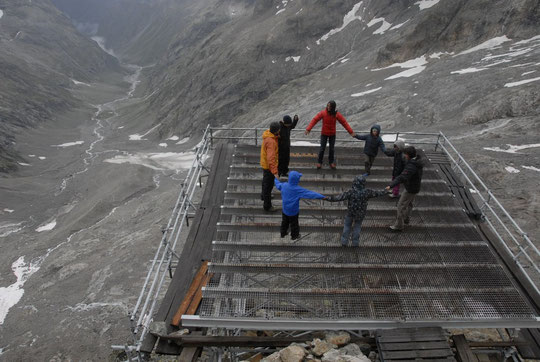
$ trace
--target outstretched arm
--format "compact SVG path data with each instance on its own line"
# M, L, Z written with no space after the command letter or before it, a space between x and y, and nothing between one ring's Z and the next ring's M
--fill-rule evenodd
M274 184L277 189L281 191L282 189L282 184L277 177L275 178L274 179Z
M336 196L331 196L326 198L327 201L334 202L342 201L350 198L350 191L348 191Z
M316 192L302 188L300 188L299 193L300 198L309 199L321 199L325 198L325 196Z
M368 193L368 198L372 198L382 196L387 194L387 190L376 191L374 190L368 189L366 190Z
M321 111L313 118L309 124L306 129L306 134L310 134L309 133L312 129L323 117L323 112L325 111Z

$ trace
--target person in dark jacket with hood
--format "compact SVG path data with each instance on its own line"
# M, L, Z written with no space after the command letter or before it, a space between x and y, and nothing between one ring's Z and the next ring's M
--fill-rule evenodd
M405 166L405 161L404 157L403 152L405 145L404 141L399 139L394 142L393 150L388 150L384 153L390 157L394 157L393 164L392 176L392 180L399 176L403 170ZM392 188L392 192L389 196L393 198L399 197L400 186L399 184Z
M365 171L369 176L371 168L378 153L378 149L380 148L382 152L385 152L386 150L384 143L380 134L381 130L380 126L376 124L371 129L369 134L361 135L356 134L354 137L359 140L364 140L365 142L364 148L365 160Z
M359 240L362 223L367 211L368 199L384 195L387 193L385 190L377 191L365 188L366 179L364 174L361 176L357 176L353 182L351 189L337 196L332 196L325 199L332 202L348 200L348 207L346 216L344 222L344 227L341 242L342 246L347 246L349 243L349 236L352 228L353 231L352 238L352 246L359 246Z
M300 179L302 174L296 171L291 171L289 175L288 182L284 183L280 182L277 178L274 181L276 188L281 191L282 197L282 211L281 238L285 237L288 233L289 225L291 230L291 239L296 241L300 236L298 216L299 218L299 200L303 198L306 199L323 199L325 196L313 191L308 190L298 185Z
M287 177L289 172L290 152L290 138L291 130L295 128L299 120L298 115L295 115L293 119L288 115L285 115L280 123L280 137L278 141L279 145L278 176L283 176Z
M405 185L405 191L403 191L397 205L397 215L395 223L389 227L393 231L402 231L404 227L404 224L409 224L409 217L413 207L413 202L416 196L420 191L424 165L423 161L419 155L417 155L416 149L412 146L406 146L403 152L406 162L404 170L392 182L386 189L389 190L395 186L401 184Z

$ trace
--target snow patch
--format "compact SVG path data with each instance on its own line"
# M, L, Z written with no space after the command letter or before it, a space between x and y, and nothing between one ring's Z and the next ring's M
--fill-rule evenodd
M398 29L402 27L404 25L409 21L411 20L409 19L404 22L393 26L388 30L393 30Z
M301 57L302 56L289 56L285 58L286 63L287 62L291 60L293 60L295 62L299 62L299 61Z
M417 74L421 73L426 67L424 66L417 66L419 67L412 68L394 75L389 77L385 78L385 80L389 80L398 78L403 77L410 77Z
M525 44L536 41L540 41L540 35L538 35L531 38L516 42L515 44L518 45Z
M372 19L367 25L369 27L370 27L380 22L382 22L382 24L378 29L373 32L373 34L384 34L385 31L391 28L392 24L388 23L385 19L386 18L374 18L376 19Z
M342 59L341 62L341 63L345 63L345 62L349 61L349 58L344 58L346 59Z
M116 57L116 56L113 50L111 49L106 48L105 43L105 38L97 36L94 36L90 38L95 41L102 50L111 55L114 57Z
M144 137L146 136L158 127L161 124L158 124L156 125L143 134L142 135L136 134L129 135L129 140L135 141L146 140Z
M130 164L141 165L156 170L177 170L190 168L195 158L195 152L174 153L170 152L166 153L141 153L122 155L118 155L113 158L104 160L104 162L116 164L122 164L126 163Z
M27 156L33 158L37 156L32 154L31 154Z
M505 170L510 173L520 173L520 170L517 169L511 166L507 166L506 168L505 166Z
M57 224L56 219L51 222L41 226L36 229L35 231L40 232L53 230L56 225Z
M90 84L78 81L74 79L70 79L72 78L69 79L76 85L92 86Z
M78 145L84 144L84 141L73 141L75 142L70 142L62 144L56 145L51 145L51 147L57 147L64 148L73 146Z
M178 145L183 144L189 141L189 139L191 138L188 137L184 138L181 140L175 143Z
M383 87L379 87L377 88L362 92L353 94L350 96L354 97L358 97L375 92L381 89Z
M46 158L45 156L39 156L38 159L43 160L47 159Z
M479 72L487 69L485 68L467 68L459 70L455 71L452 71L451 74L465 74Z
M420 10L428 9L429 8L437 4L441 0L421 0L414 3L414 4L419 6Z
M295 13L295 15L297 15L304 10L303 9L302 7L300 10Z
M503 54L495 55L490 55L483 58L482 57L482 61L485 61L497 58L506 57L514 57L522 55L527 53L533 50L533 48L526 48L524 49L519 49L512 52Z
M19 165L24 166L32 166L30 164L22 162L17 162Z
M10 309L20 301L24 293L24 289L22 288L29 277L39 269L38 265L31 263L25 264L23 255L12 264L11 268L14 274L17 278L16 282L7 287L0 287L0 325L2 325Z
M287 9L284 8L279 10L278 10L275 15L277 15L285 11Z
M306 141L293 141L292 140L291 145L298 146L320 146L320 144L319 143L315 143Z
M518 145L513 145L509 144L505 145L509 148L503 149L499 147L484 147L485 151L486 150L497 152L502 152L506 153L519 154L519 151L530 148L536 148L540 147L540 143L536 144Z
M362 6L363 1L360 1L360 2L354 5L351 11L350 11L344 16L343 20L343 24L338 28L334 28L324 35L318 40L316 42L319 46L321 41L326 41L329 37L342 31L347 25L355 20L362 20L361 16L357 16L356 14L360 8L361 4Z
M23 229L24 227L22 226L23 222L18 222L20 223L13 223L0 225L0 237L6 237L10 235L11 234L16 233ZM4 209L4 211L11 213L15 210L8 211L6 211L10 209Z
M525 165L521 166L521 167L528 170L532 170L535 171L540 172L540 168L537 168L533 166L526 166Z
M170 137L165 140L178 141L179 139L179 137L175 135L174 135Z
M532 70L534 71L530 71L522 73L521 76L523 76L536 72L536 70Z
M385 78L385 80L395 79L402 77L410 77L421 72L426 68L424 64L427 64L427 60L425 55L418 58L412 59L402 63L396 63L391 65L384 68L372 69L372 71L377 71L394 67L408 68L408 70L401 72L389 77Z
M4 14L2 10L0 10L0 20L2 18Z
M513 87L525 84L536 81L540 80L540 77L538 77L536 78L528 79L520 81L508 83L505 84L504 87Z
M168 146L167 143L159 143L160 148L161 147L165 147L166 148Z
M490 49L497 47L506 42L511 41L505 34L504 36L493 38L467 50L461 52L456 55L457 56L471 53L479 50Z
M469 192L473 194L479 193L474 189L471 189L470 187Z
M452 55L455 53L453 52L436 52L430 55L429 56L430 59L441 59L439 58L443 55Z
M3 211L5 212L12 213L15 211L12 209L4 208Z

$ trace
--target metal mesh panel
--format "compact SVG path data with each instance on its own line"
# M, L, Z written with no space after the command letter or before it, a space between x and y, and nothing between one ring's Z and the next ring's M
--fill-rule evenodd
M214 275L204 292L199 315L203 318L249 318L262 322L272 320L366 320L410 322L421 320L531 320L535 315L514 286L445 183L441 181L436 167L430 165L425 169L422 191L416 198L408 227L401 233L392 233L387 228L395 219L397 200L384 196L370 200L367 215L363 223L359 247L340 247L340 241L346 209L346 203L329 203L318 200L301 200L300 221L301 239L280 238L281 212L269 213L263 211L260 198L261 184L258 147L238 146L233 164L209 269ZM327 195L338 194L349 189L353 176L363 172L359 157L340 150L338 156L338 171L313 169L316 160L316 148L305 147L291 156L290 170L296 168L305 173L300 185ZM378 156L367 185L371 189L382 189L390 179L392 158ZM281 208L281 195L274 189L273 206Z

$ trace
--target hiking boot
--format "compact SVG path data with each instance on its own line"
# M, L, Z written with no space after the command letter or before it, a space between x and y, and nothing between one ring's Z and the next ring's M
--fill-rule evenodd
M404 230L402 229L400 229L393 225L389 227L392 232L400 232Z
M296 240L301 238L301 235L299 234L295 236L291 236L291 240Z
M336 164L335 163L331 163L330 166L331 169L336 169Z
M317 169L321 169L322 168L322 164L321 163L317 163L316 166Z
M289 234L288 232L284 234L282 232L281 237L282 238L283 238Z
M267 212L276 212L278 209L272 206L273 207L271 207L268 209L263 209Z

